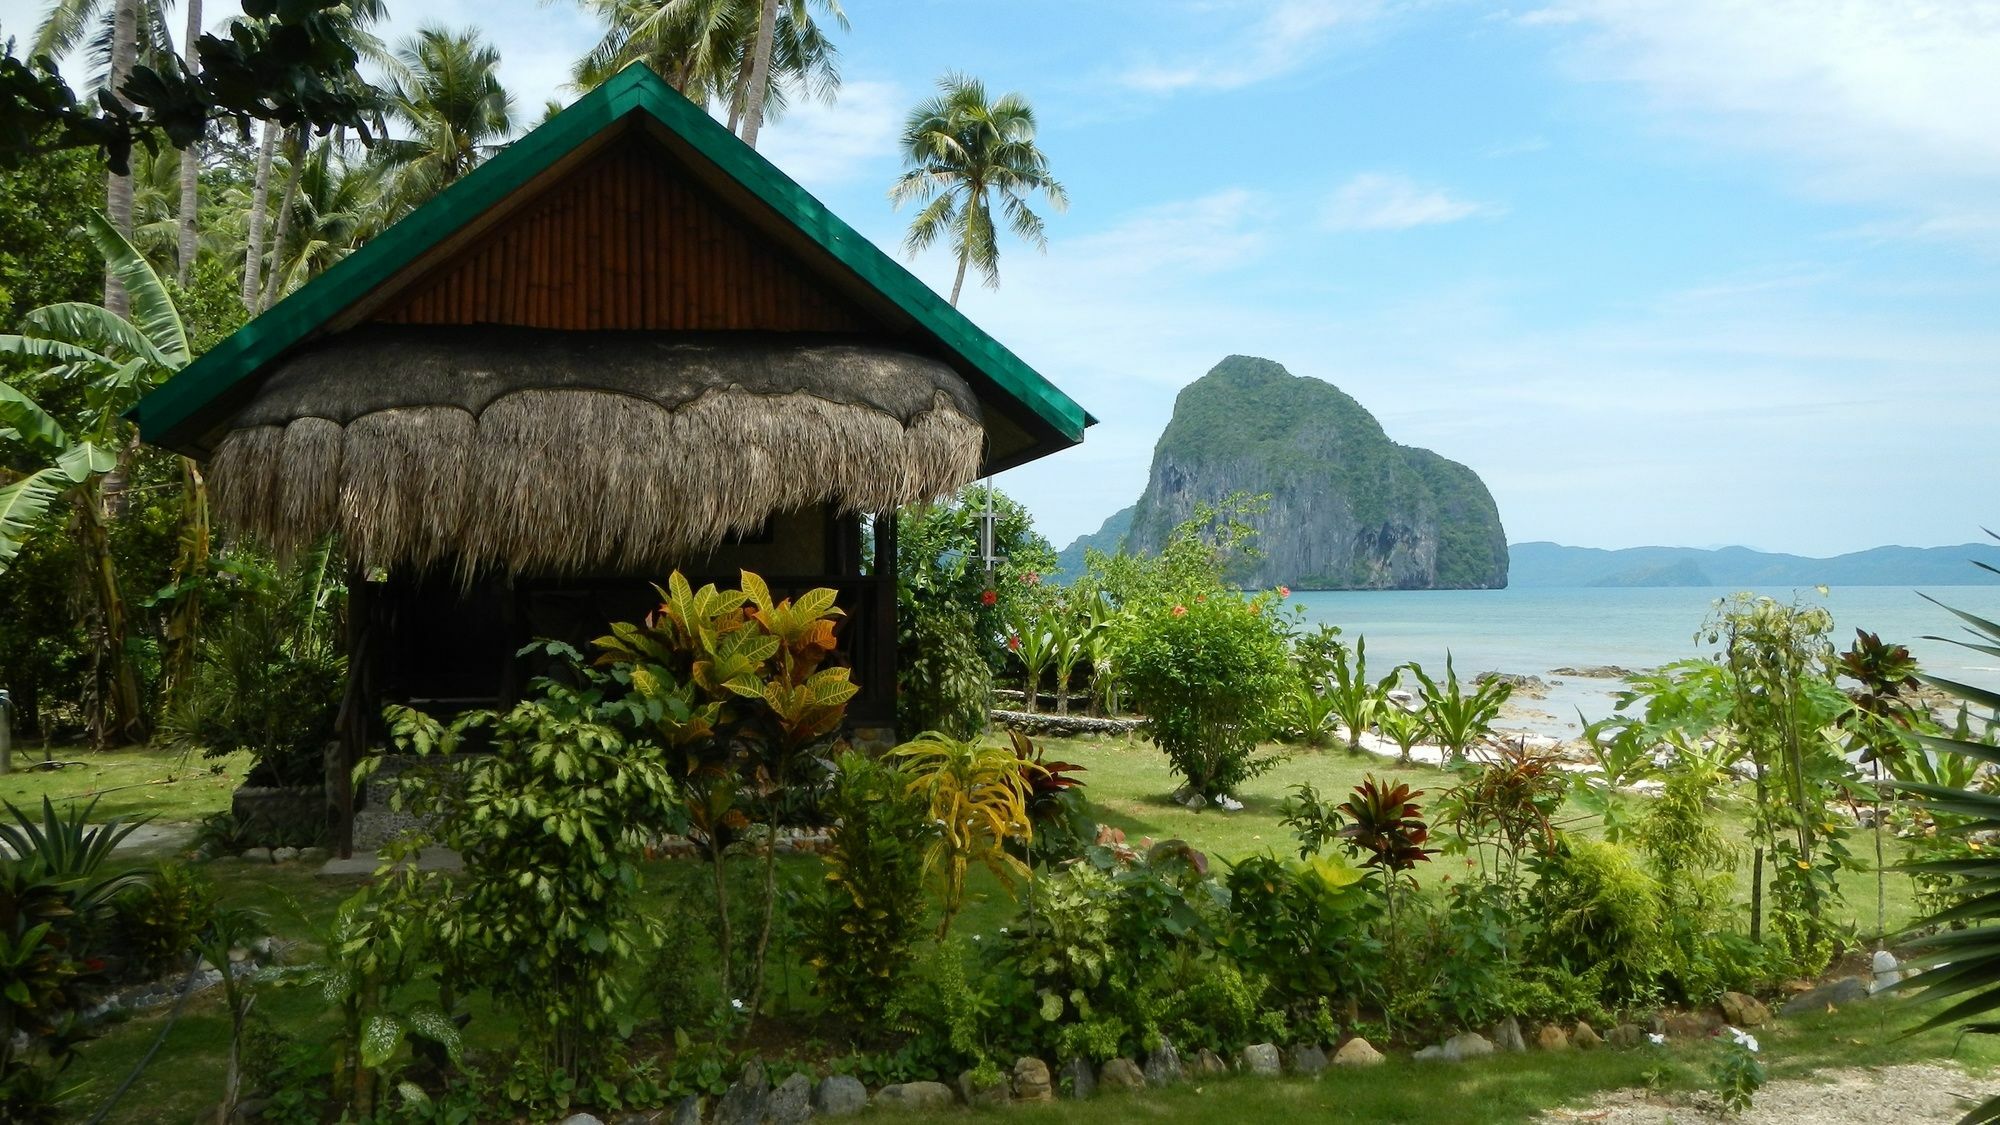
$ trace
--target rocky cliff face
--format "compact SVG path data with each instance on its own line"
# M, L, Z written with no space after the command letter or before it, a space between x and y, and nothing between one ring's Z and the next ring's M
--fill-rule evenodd
M1147 486L1133 514L1126 550L1159 550L1175 526L1191 516L1197 503L1219 501L1233 493L1270 494L1270 509L1256 520L1261 557L1241 579L1249 586L1286 584L1305 589L1501 588L1507 584L1507 548L1496 505L1475 472L1429 451L1395 444L1361 404L1328 383L1294 376L1270 360L1233 355L1180 393L1172 419L1157 445Z

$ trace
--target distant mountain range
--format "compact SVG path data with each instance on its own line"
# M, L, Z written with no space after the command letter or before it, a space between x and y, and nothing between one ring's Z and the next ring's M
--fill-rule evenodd
M1742 547L1717 548L1641 547L1613 550L1564 546L1546 541L1511 544L1509 582L1516 588L1692 586L1709 587L1915 585L2000 585L2000 576L1977 567L1975 561L2000 568L2000 544L1990 542L1927 548L1884 546L1828 558L1761 552Z

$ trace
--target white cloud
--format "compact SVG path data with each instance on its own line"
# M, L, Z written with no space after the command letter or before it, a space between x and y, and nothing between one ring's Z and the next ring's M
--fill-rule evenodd
M1919 236L1991 238L1985 221L1966 222L1965 213L2000 216L2000 83L2000 0L1878 0L1838 4L1824 0L1564 0L1520 20L1555 26L1571 68L1586 79L1633 84L1668 127L1700 142L1776 154L1802 173L1802 187L1820 197L1898 207L1911 213L1908 231Z
M873 169L886 186L895 165L897 136L907 99L901 87L891 82L849 79L842 84L836 102L798 101L760 135L760 151L795 179L812 188L849 181Z
M1320 225L1325 229L1339 231L1398 230L1421 226L1452 223L1476 216L1496 213L1498 209L1489 204L1456 198L1441 189L1422 186L1405 176L1387 173L1362 173L1351 178L1334 193L1323 210Z
M1334 31L1360 28L1383 15L1387 5L1381 0L1265 0L1256 3L1236 2L1207 5L1208 14L1234 25L1215 38L1218 48L1169 61L1149 60L1130 66L1118 76L1122 85L1145 93L1166 94L1198 89L1221 90L1237 89L1289 74L1307 63L1326 47Z

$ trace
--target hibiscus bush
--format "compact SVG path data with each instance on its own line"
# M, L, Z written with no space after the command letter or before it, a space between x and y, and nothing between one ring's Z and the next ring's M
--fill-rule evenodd
M1269 733L1274 709L1290 685L1288 652L1280 621L1267 607L1267 599L1218 590L1136 608L1119 622L1115 656L1129 699L1148 719L1146 735L1163 750L1189 792L1212 799L1232 793L1240 784L1276 764L1277 757L1257 754L1258 741Z

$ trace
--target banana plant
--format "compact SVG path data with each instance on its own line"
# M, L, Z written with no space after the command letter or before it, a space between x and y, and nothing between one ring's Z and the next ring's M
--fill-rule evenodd
M124 414L139 398L190 361L185 325L169 293L149 263L100 213L91 213L86 232L130 297L130 319L89 303L64 302L33 309L22 318L20 333L0 335L0 353L48 363L40 380L81 389L82 410L66 427L19 387L0 382L0 449L19 446L38 467L0 485L0 572L4 572L34 535L46 531L49 511L61 499L68 498L100 621L100 644L112 686L109 721L92 723L100 740L110 732L138 741L147 733L137 671L126 651L127 611L111 551L109 526L136 440ZM205 526L205 500L195 488L185 498L184 523L198 505Z

